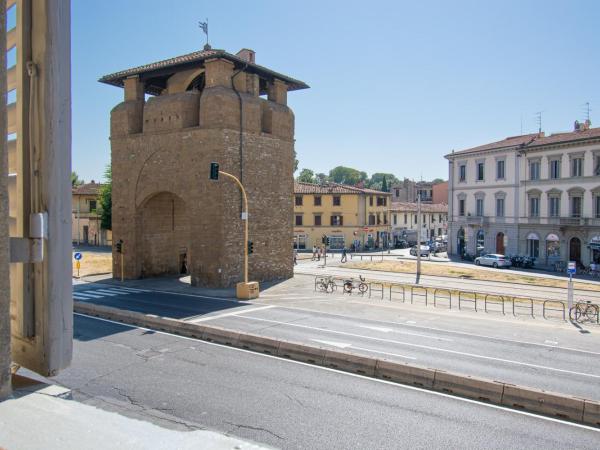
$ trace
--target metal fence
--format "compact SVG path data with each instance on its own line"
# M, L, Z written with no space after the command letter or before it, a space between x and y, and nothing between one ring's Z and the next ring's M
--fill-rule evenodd
M365 283L368 287L368 298L404 302L429 306L432 302L434 307L443 307L449 309L457 306L459 310L482 311L489 313L500 313L504 315L511 312L513 316L525 316L535 317L536 309L546 319L558 319L567 320L568 308L565 302L558 300L550 300L536 299L524 296L514 296L464 290L456 290L445 288L438 288L406 283L389 283L378 281L372 281ZM326 276L316 276L314 282L315 291L321 290L322 281L333 281L337 287L342 287L347 280L358 281L352 277ZM600 323L600 317L595 320L587 320L588 323ZM356 294L363 295L367 293L360 293L356 288Z

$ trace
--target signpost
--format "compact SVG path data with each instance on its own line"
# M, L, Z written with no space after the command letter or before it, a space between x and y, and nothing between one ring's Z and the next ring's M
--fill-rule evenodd
M568 310L570 311L573 305L573 285L572 276L577 273L576 272L576 262L574 261L569 261L568 264L567 272L569 275L568 287L567 296L567 302Z
M81 277L80 276L80 269L81 265L80 261L82 258L82 254L81 252L77 252L75 253L74 254L74 258L76 262L75 264L77 271L77 278Z

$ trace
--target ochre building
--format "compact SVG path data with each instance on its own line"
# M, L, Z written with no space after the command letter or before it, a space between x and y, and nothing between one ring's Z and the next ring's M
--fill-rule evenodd
M388 215L391 193L361 188L336 183L316 184L295 182L294 191L294 245L299 249L310 249L314 246L321 246L323 236L329 237L331 249L353 248L358 250L368 248L377 248L388 245L391 230Z
M255 249L249 260L250 279L260 281L292 277L293 254L290 244L294 232L288 218L294 213L292 204L294 149L294 114L287 105L287 91L308 88L306 84L256 64L254 51L244 49L235 55L206 47L204 50L101 77L100 82L124 88L124 100L111 111L112 187L112 218L113 242L123 241L125 278L129 279L190 272L192 285L211 287L229 287L242 279L243 247L242 199L238 186L222 176L217 182L209 180L210 162L218 162L221 169L238 177L247 189L249 203L249 235ZM121 275L120 257L114 252L113 274Z

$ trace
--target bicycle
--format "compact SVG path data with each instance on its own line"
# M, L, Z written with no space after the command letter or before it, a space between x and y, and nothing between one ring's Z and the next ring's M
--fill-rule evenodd
M346 293L351 294L354 289L358 289L361 294L363 294L368 290L368 286L365 282L365 278L360 275L359 274L360 281L358 285L355 284L355 280L353 279L349 279L344 281L343 290L344 288L344 293Z
M592 322L599 323L599 309L598 305L592 304L590 300L585 302L578 302L570 308L569 313L569 317L571 321L580 322L578 323L587 322Z
M337 287L332 277L321 278L317 283L317 286L319 290L327 293L332 293L335 289L336 291Z

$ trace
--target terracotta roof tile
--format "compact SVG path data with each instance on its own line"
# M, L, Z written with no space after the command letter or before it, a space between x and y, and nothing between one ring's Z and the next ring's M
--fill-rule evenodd
M336 183L316 184L295 181L294 186L294 193L297 194L362 194L385 195L392 195L388 192L380 191Z
M510 148L517 149L522 147L529 149L542 147L542 146L581 141L600 138L600 127L585 130L560 133L555 133L548 136L540 136L536 133L519 136L509 137L503 140L487 144L456 152L446 155L446 157L451 157L491 150L506 148Z
M123 87L124 79L130 76L150 73L160 71L161 76L165 76L164 71L173 67L172 73L182 69L181 66L198 66L207 59L216 58L223 58L239 65L244 65L247 71L258 74L264 78L276 78L286 82L288 86L288 91L308 88L309 86L303 82L271 70L263 66L249 62L235 55L229 53L223 50L215 49L194 52L136 67L103 76L97 81L119 87ZM153 90L147 91L148 93L156 95L161 93Z
M85 183L72 189L72 195L99 195L100 188L104 185L103 184L97 183Z

